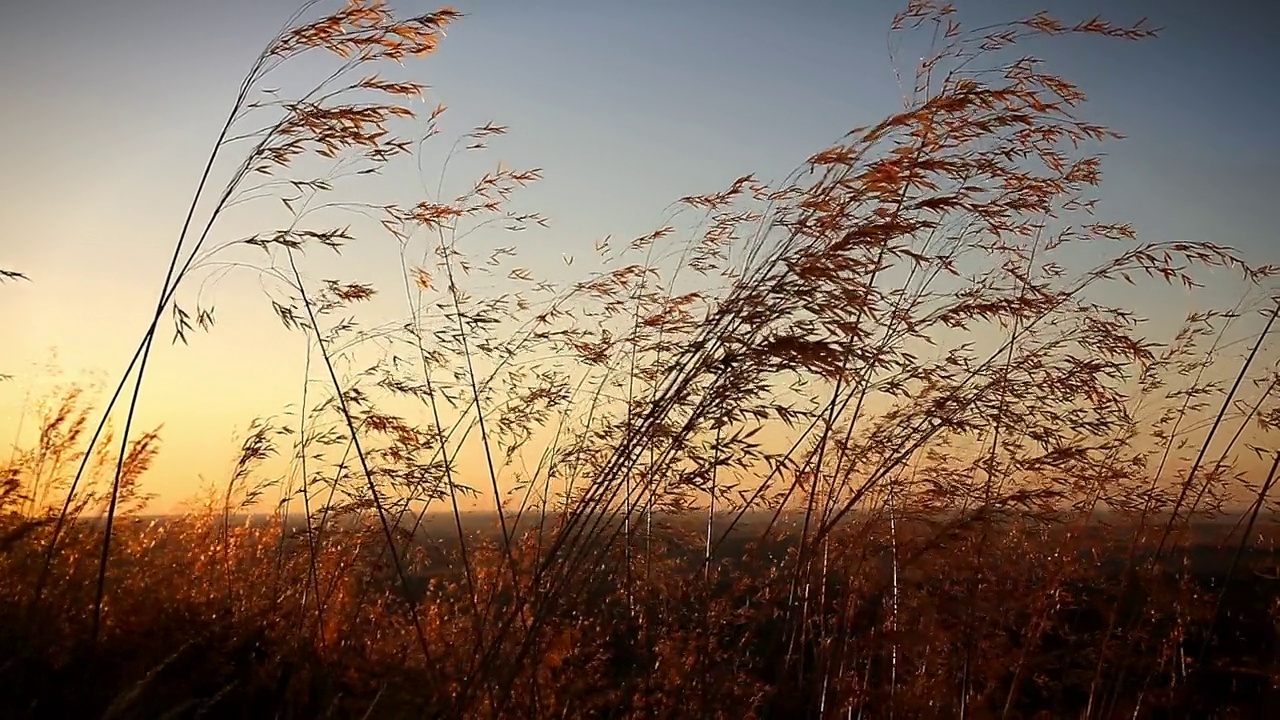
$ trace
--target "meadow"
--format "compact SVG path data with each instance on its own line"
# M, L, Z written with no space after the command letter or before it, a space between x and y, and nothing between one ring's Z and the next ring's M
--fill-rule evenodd
M1280 468L1280 376L1275 339L1280 270L1210 241L1143 241L1130 225L1096 215L1104 146L1120 136L1086 119L1085 92L1018 49L1029 42L1158 42L1154 28L1036 16L973 29L951 6L911 0L889 30L919 62L901 67L905 106L810 156L779 185L744 176L719 191L677 199L670 222L634 240L601 239L595 254L541 278L545 248L522 245L521 232L548 222L518 199L542 172L497 164L454 198L437 191L407 205L360 194L390 164L422 162L424 143L445 143L448 158L486 154L509 130L493 122L445 139L446 107L421 103L427 87L411 78L461 14L447 9L405 19L375 0L353 0L332 11L307 3L255 61L232 105L171 256L150 323L119 383L99 389L73 382L21 409L32 430L0 467L0 717L525 718L1263 718L1280 697L1280 534L1272 491ZM247 267L260 279L264 304L307 355L295 409L249 423L225 477L200 490L181 514L154 514L146 480L164 437L133 422L155 340L191 343L220 328L205 287ZM398 248L397 287L328 277L375 235ZM287 222L231 241L217 235L222 214L248 201L283 205ZM302 60L329 63L315 87L276 88L274 72ZM1172 292L1197 308L1171 324L1144 315ZM39 281L5 268L0 285Z

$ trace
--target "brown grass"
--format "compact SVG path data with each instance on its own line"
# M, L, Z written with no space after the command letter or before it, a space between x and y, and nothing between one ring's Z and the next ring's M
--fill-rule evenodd
M41 433L0 471L0 708L15 717L873 717L1252 716L1275 698L1277 586L1269 572L1280 416L1273 344L1275 267L1249 265L1230 249L1208 242L1139 242L1132 227L1094 217L1102 144L1117 135L1080 117L1085 94L1013 49L1045 35L1147 39L1155 31L1094 20L1065 25L1045 15L970 31L949 7L911 1L891 30L928 48L904 80L905 108L815 154L776 188L745 175L722 192L683 198L672 224L625 244L602 240L577 282L539 280L502 237L547 223L515 198L541 171L497 167L454 197L427 188L416 205L339 200L390 163L415 162L422 143L441 133L444 105L419 118L412 103L426 88L395 76L394 63L432 53L455 11L399 19L373 0L355 0L328 16L307 5L253 64L210 156L146 333L94 426L91 402L75 387L34 410ZM286 422L254 421L226 482L181 517L148 520L140 481L159 448L159 436L131 426L153 342L167 313L181 342L216 324L201 282L253 266L283 327L308 339L298 412ZM1240 302L1193 313L1170 338L1151 337L1135 309L1108 301L1119 285L1199 287L1206 274L1238 280ZM326 278L322 252L370 242L386 232L400 247L399 288ZM289 222L245 239L216 244L214 227L230 206L282 200ZM279 64L327 51L335 66L323 83L294 96L265 91ZM507 128L491 124L463 133L448 155L481 152ZM401 318L380 323L370 300L398 302ZM463 510L478 500L494 514L487 531ZM458 458L481 457L479 475L461 476ZM226 161L233 170L221 191L207 184Z

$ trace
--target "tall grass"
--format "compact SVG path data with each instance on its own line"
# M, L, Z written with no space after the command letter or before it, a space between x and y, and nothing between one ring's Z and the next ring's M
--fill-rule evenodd
M415 107L426 86L396 77L395 63L431 53L458 13L447 9L402 20L373 0L355 0L327 15L308 3L253 63L214 145L134 357L93 423L93 405L74 387L38 409L39 441L14 455L0 477L4 705L18 715L362 717L1105 717L1241 711L1262 707L1275 682L1275 587L1259 587L1257 537L1269 538L1277 466L1274 267L1253 265L1213 242L1140 242L1131 226L1095 218L1101 147L1117 134L1082 118L1084 92L1015 49L1032 38L1086 36L1138 41L1156 32L1095 19L1067 25L1046 15L970 30L945 6L913 1L893 22L891 47L923 43L922 61L904 74L904 108L815 154L775 188L745 175L720 192L680 199L668 225L627 243L602 240L577 281L538 280L503 236L547 223L516 196L542 173L499 166L451 198L443 189L450 159L415 204L347 200L390 163L422 163L447 114L442 104L420 118ZM180 341L215 325L204 287L249 266L284 328L307 339L297 412L288 421L255 420L225 482L180 517L146 521L139 480L159 449L159 436L132 427L149 355L166 316ZM1204 276L1239 282L1238 304L1195 311L1167 338L1153 337L1132 302L1169 284L1195 294ZM315 278L331 269L319 254L371 243L381 233L398 247L398 287ZM218 220L239 203L282 202L287 222L240 240L214 241ZM319 55L332 62L319 83L292 96L270 85L278 66ZM446 157L482 152L507 129L492 123L462 134ZM1209 579L1195 554L1217 548L1230 567ZM1236 528L1205 523L1243 506ZM371 310L378 299L398 307L391 321ZM466 510L490 511L492 529Z

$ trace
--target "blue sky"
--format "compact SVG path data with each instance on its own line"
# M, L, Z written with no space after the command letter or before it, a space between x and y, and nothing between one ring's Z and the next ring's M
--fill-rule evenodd
M663 209L679 196L716 190L747 171L773 181L854 126L874 122L899 107L886 44L888 21L901 4L889 2L529 2L479 0L454 4L469 16L452 28L439 53L416 66L414 77L432 86L430 98L449 104L445 133L492 120L512 128L489 159L543 168L546 179L524 199L553 220L535 240L550 253L581 252L606 233L629 238L661 225ZM138 338L203 159L246 68L295 7L292 0L45 0L0 5L0 124L5 136L0 165L0 266L26 272L34 282L0 288L0 372L24 373L56 346L67 369L119 372ZM973 26L1045 9L1069 21L1099 13L1121 24L1145 15L1165 30L1158 40L1130 43L1073 38L1031 49L1090 95L1086 115L1130 136L1110 147L1104 164L1103 213L1134 222L1144 240L1209 239L1237 247L1255 261L1280 261L1273 209L1280 194L1280 137L1272 131L1280 104L1280 52L1269 38L1280 25L1280 2L1041 2L974 0L957 2L962 22ZM169 456L209 446L199 427L227 428L292 401L294 393L263 367L283 367L298 360L298 339L283 336L261 302L236 294L219 310L228 324L199 353L165 348L150 387L155 416L171 425ZM228 389L201 400L198 421L175 412L194 384ZM23 387L0 387L0 428L13 420ZM408 12L436 6L399 3Z

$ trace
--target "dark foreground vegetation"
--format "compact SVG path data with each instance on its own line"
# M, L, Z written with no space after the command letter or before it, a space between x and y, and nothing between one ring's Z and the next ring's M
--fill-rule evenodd
M1278 563L1273 488L1280 465L1280 384L1274 340L1277 271L1210 242L1139 242L1132 227L1097 215L1098 147L1114 134L1080 118L1084 93L1015 48L1048 41L1121 42L1155 34L1097 19L1063 23L1044 15L972 30L948 7L913 1L895 21L890 48L921 63L902 69L905 107L814 155L776 188L745 175L721 192L681 199L673 223L624 245L602 240L577 281L535 278L503 235L547 224L512 198L541 173L500 166L451 197L439 190L408 206L363 198L384 165L414 161L447 116L417 105L425 91L398 63L433 52L454 11L398 19L378 2L356 0L324 17L310 4L253 64L214 151L173 254L152 319L119 383L101 397L75 386L21 409L31 431L0 470L0 717L524 718L1265 717L1277 706ZM148 357L165 318L183 343L215 327L203 288L249 271L287 332L306 340L296 410L251 424L228 476L177 517L149 518L145 478L162 438L133 424ZM398 287L327 278L344 268L327 258L373 238L399 247ZM245 202L283 205L281 227L214 241L219 218ZM336 63L315 89L272 88L275 68L304 54ZM492 124L465 132L448 156L481 152L506 129ZM1193 298L1186 319L1144 315L1158 297Z
M219 531L217 523L185 518L131 523L119 529L118 580L97 644L88 643L96 533L88 526L71 530L67 553L85 555L49 588L36 614L8 595L2 609L4 687L0 699L6 717L428 717L432 716L573 717L810 717L895 714L906 717L1133 717L1265 717L1280 697L1277 634L1280 556L1270 540L1237 558L1225 541L1229 528L1204 527L1158 567L1125 558L1135 527L1005 524L984 527L921 522L897 532L895 575L893 534L870 517L823 555L820 581L800 583L795 571L798 536L785 531L766 543L755 533L733 534L714 563L706 564L702 543L675 523L659 521L628 579L618 568L625 558L620 550L605 558L592 581L522 619L541 626L533 649L523 628L505 628L503 611L516 601L505 575L500 533L474 531L469 537L474 589L487 605L476 620L456 538L423 536L406 553L407 594L372 536L353 527L334 533L311 580L303 548L289 549L273 525ZM37 580L38 556L5 567L10 580ZM412 601L431 655L426 662L404 609ZM538 554L535 530L514 552L525 566ZM496 645L487 669L475 649ZM456 709L471 693L482 693L467 712ZM484 670L488 689L473 684Z

